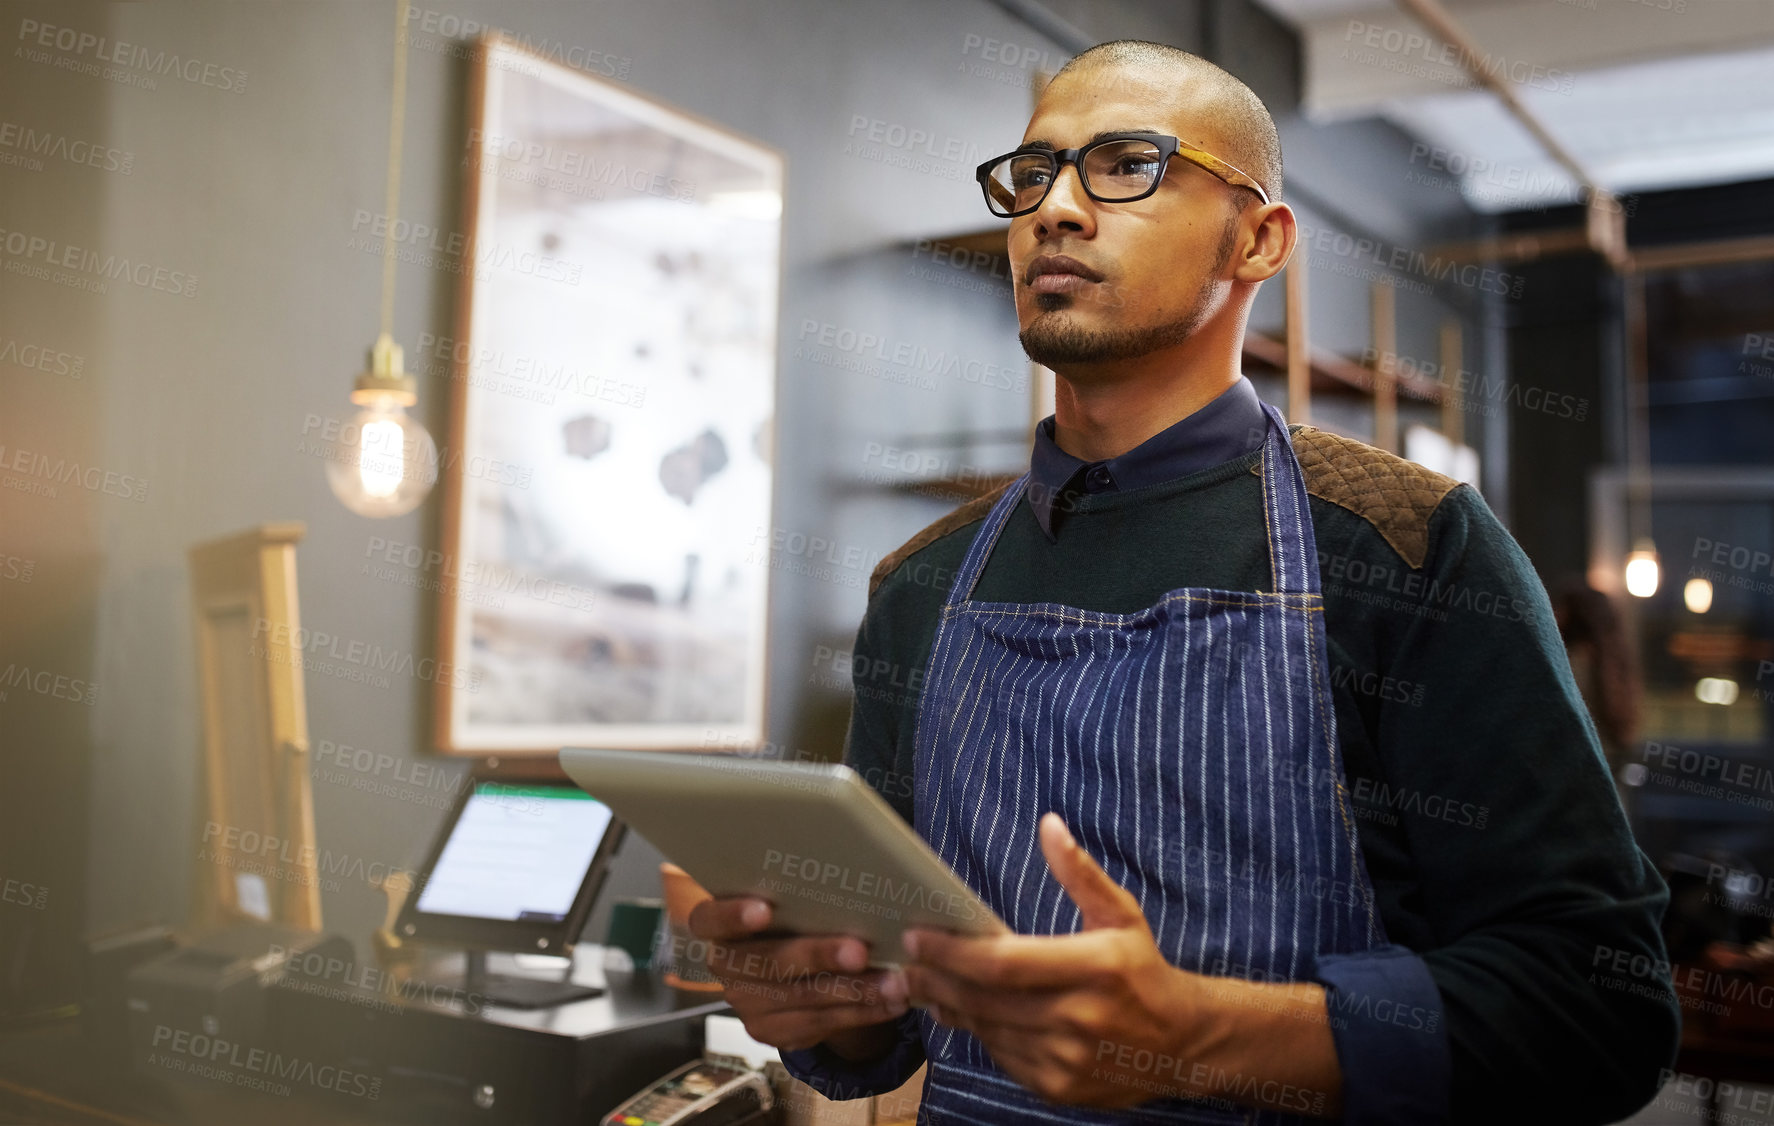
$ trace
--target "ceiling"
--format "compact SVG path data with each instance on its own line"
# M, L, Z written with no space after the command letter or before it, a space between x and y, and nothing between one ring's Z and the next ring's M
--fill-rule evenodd
M1476 46L1487 69L1508 79L1517 96L1601 187L1619 194L1774 177L1774 3L1769 0L1442 0ZM1457 181L1468 204L1483 212L1497 212L1578 202L1580 187L1491 93L1473 84L1456 54L1395 3L1372 0L1256 0L1300 31L1304 73L1302 109L1314 121L1385 118L1415 137L1410 174L1431 183Z

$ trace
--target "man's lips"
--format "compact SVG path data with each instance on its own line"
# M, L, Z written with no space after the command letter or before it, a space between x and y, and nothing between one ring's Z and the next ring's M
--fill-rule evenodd
M1082 289L1085 285L1102 281L1104 275L1075 259L1062 255L1045 255L1033 260L1025 270L1024 285L1036 293L1066 293Z

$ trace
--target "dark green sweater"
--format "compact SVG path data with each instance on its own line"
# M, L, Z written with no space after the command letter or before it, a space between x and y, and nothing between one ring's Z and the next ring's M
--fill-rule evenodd
M1337 492L1364 513L1312 494L1310 504L1319 557L1337 732L1363 853L1390 940L1422 955L1441 994L1452 1059L1451 1101L1456 1121L1613 1122L1648 1102L1675 1053L1679 1012L1664 974L1623 978L1602 966L1666 962L1658 925L1668 897L1663 882L1632 838L1553 620L1548 598L1524 553L1471 487L1448 490L1427 516L1427 549L1415 570L1378 530L1384 514ZM1214 468L1136 491L1062 496L1051 543L1024 501L1012 516L973 593L981 601L1055 601L1091 610L1125 613L1149 606L1179 586L1264 592L1272 583L1254 453ZM982 520L976 517L898 560L870 598L851 663L855 695L845 758L911 822L915 718L941 605Z

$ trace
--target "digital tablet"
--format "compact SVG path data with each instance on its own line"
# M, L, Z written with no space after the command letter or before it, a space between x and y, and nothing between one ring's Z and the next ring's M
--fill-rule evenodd
M559 762L570 777L715 896L749 895L767 899L775 906L772 932L853 935L870 943L872 964L890 966L902 960L901 932L919 926L976 935L1006 932L1004 924L859 775L842 764L794 762L716 755L565 748Z

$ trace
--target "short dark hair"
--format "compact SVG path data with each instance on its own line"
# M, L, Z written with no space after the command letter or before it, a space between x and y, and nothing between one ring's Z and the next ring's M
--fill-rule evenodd
M1142 40L1117 40L1099 44L1070 59L1054 76L1055 81L1072 70L1104 65L1131 65L1169 68L1180 77L1203 86L1219 118L1217 127L1231 149L1218 155L1262 184L1272 202L1283 198L1283 161L1278 131L1266 106L1243 81L1206 59L1170 45Z

